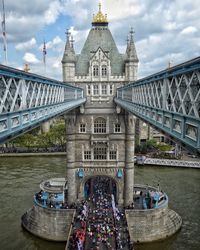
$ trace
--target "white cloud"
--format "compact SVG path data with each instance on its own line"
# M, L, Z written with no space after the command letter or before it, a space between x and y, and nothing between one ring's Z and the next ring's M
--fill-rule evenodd
M69 30L69 32L70 32L72 36L76 36L79 32L77 30L76 31L74 26L73 26L71 26Z
M157 71L166 67L168 60L173 60L175 64L189 59L198 55L200 50L200 32L199 34L200 26L199 17L200 9L199 0L167 0L163 1L147 0L107 0L102 2L102 12L108 14L109 26L118 47L123 54L126 47L126 38L131 26L133 26L136 32L134 36L140 64L139 73L141 77ZM32 72L43 73L42 68L42 62L37 59L39 52L33 38L36 36L38 41L43 41L43 36L48 38L46 43L47 49L47 73L53 77L61 78L61 68L60 63L64 50L65 40L64 36L65 28L69 28L75 40L75 49L76 53L80 53L91 26L92 15L98 11L98 1L88 0L36 0L32 1L22 0L15 1L11 0L6 0L6 22L8 42L8 48L14 46L17 51L16 57L19 65L19 58L25 58L29 61L33 61ZM23 56L22 52L26 51L31 47L32 56L26 54ZM39 47L41 53L43 47L43 43ZM13 59L9 57L9 61L13 61ZM66 27L62 24L65 23Z
M21 50L25 50L34 48L36 45L36 39L35 38L31 38L29 41L21 43L16 44L16 47L15 45L16 50L20 51Z
M6 17L6 27L8 42L24 42L31 39L31 37L35 36L35 33L42 29L47 25L55 23L60 14L61 2L58 0L36 0L32 1L22 0L16 1L10 0L5 1Z
M61 80L62 80L62 72L61 57L56 56L46 57L46 66L45 68L43 62L39 62L38 64L34 64L30 66L32 74L33 73L35 73L41 75L46 76L50 78Z
M194 33L198 31L196 27L191 26L184 28L181 32L181 34L188 35L192 33Z
M30 53L25 53L24 58L23 56L23 60L27 63L34 64L38 64L40 62L36 57L34 54Z
M57 47L59 45L63 43L62 39L58 36L57 36L54 38L52 39L54 40L46 42L46 48L49 49L53 49ZM42 43L40 46L40 50L42 50L44 45Z
M58 36L54 37L51 41L47 41L46 44L47 58L52 52L57 53L58 56L60 53L64 53L64 41ZM40 44L39 49L42 53L44 45L44 44L45 43Z
M51 24L55 22L59 15L61 10L61 6L59 2L60 1L54 1L50 3L49 8L45 11L44 15L44 19L46 24Z
M142 2L143 1L135 0L125 0L127 1L121 0L107 0L103 5L103 12L108 14L108 19L111 21L117 20L129 17L129 16L133 16L131 17L141 14L144 10L144 6Z
M58 69L62 67L61 61L59 60L58 60L54 62L53 67L53 68Z

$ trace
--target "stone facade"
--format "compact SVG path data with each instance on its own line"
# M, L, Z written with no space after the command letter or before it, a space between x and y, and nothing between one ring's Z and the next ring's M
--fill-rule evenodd
M116 94L116 89L136 79L137 75L138 60L133 39L133 31L130 32L130 38L127 45L127 49L125 54L120 54L108 27L108 23L104 21L99 21L97 17L93 24L80 55L76 55L70 42L69 33L67 33L67 40L63 60L63 78L64 82L71 82L76 86L83 88L87 101L81 109L65 115L66 126L67 130L67 171L68 193L68 203L70 204L84 197L84 183L92 176L96 176L100 175L109 176L115 180L118 190L117 197L120 204L128 205L132 203L134 179L134 164L133 160L134 152L134 133L135 119L133 116L122 111L114 104L113 99ZM79 169L83 172L83 176L79 176ZM74 62L74 70L72 71L72 62ZM122 174L118 175L119 170ZM72 78L72 72L74 73Z
M22 217L22 225L26 230L39 237L47 240L58 241L66 241L70 230L71 224L75 215L76 210L70 209L56 209L44 208L40 206L33 206L32 208L25 213Z
M140 210L126 210L126 216L131 242L138 243L145 243L159 240L164 239L174 234L180 229L182 224L182 220L180 216L174 211L168 208L168 203L164 206L156 209Z
M62 202L67 198L68 206L85 198L85 189L93 182L93 177L100 176L106 176L109 183L109 189L112 190L118 204L127 207L133 207L134 197L136 197L136 184L134 187L134 163L135 129L137 126L137 119L131 114L124 111L119 107L114 104L113 99L116 95L116 89L132 81L136 80L138 61L133 38L133 31L131 30L126 52L124 55L119 53L111 33L108 27L107 16L103 16L100 9L98 13L94 18L90 32L80 55L76 55L73 46L73 39L70 39L70 35L67 31L67 40L62 62L63 68L63 80L83 88L87 100L84 106L65 114L67 145L67 164L65 185L61 185L64 190ZM158 207L146 209L141 205L141 210L133 209L126 210L126 216L131 242L145 242L162 239L175 233L180 227L182 222L180 216L173 211L168 209L168 198ZM22 216L22 223L23 227L33 234L45 239L59 241L66 241L72 229L72 224L75 214L75 210L71 209L48 208L44 202L36 204ZM42 190L49 191L49 181L45 181L41 186ZM43 188L45 183L48 183L47 190ZM55 187L60 181L54 180ZM140 191L148 190L144 187Z

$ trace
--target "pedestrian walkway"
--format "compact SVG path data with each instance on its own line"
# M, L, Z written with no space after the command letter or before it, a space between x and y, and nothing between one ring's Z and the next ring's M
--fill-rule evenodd
M143 157L143 158L137 160L137 164L140 165L148 165L165 167L166 166L172 167L185 168L194 168L199 169L200 167L200 161L197 159L192 161L184 160L167 159L151 158L147 158Z

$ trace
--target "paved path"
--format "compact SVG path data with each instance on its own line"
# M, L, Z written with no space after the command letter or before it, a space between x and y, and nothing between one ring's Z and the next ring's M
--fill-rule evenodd
M176 160L167 159L151 158L147 158L142 161L137 161L137 164L140 165L151 165L166 166L177 167L194 168L200 168L200 161L194 161Z

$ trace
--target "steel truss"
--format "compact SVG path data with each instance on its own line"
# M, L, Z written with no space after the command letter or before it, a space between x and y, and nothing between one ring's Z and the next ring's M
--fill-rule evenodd
M33 74L28 73L8 67L0 65L0 143L1 143L14 136L27 130L37 126L41 123L53 117L78 107L86 101L83 97L83 90L74 86Z
M186 145L196 149L200 152L200 57L194 59L181 64L148 77L122 87L117 90L117 97L115 98L115 102L126 110L131 112L145 121L167 134L177 139Z

